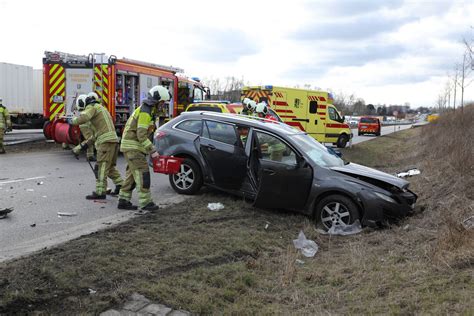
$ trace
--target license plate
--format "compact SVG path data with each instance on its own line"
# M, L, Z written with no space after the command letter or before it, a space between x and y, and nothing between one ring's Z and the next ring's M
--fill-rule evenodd
M366 129L369 127L367 126L361 126L361 128Z

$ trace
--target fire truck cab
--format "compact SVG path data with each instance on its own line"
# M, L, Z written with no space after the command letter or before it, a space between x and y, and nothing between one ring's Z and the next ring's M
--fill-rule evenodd
M274 109L285 123L306 132L318 141L322 143L331 143L343 149L353 136L349 126L333 104L332 103L333 98L330 93L323 91L299 89L267 85L265 86L254 86L244 87L242 91L242 99L249 98L257 102L265 101L272 109Z
M168 88L172 96L171 101L158 111L158 117L160 122L166 121L182 112L187 105L195 101L195 96L200 100L208 94L208 90L198 81L182 76L177 77L177 73L184 73L183 69L143 62L126 58L118 59L114 55L108 56L101 54L77 55L60 52L46 52L43 61L43 114L47 121L44 127L44 133L47 138L62 143L77 144L80 139L80 131L76 128L69 126L63 118L73 115L75 101L78 95L94 91L99 95L102 105L108 109L114 121L118 135L120 136L129 117L147 96L149 89L159 84Z

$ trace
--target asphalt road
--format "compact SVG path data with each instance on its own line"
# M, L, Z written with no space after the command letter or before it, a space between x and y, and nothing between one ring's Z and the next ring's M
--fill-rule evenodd
M70 151L59 150L48 152L13 153L0 156L0 209L14 206L14 211L5 218L0 220L0 261L21 255L72 239L135 216L134 212L117 210L117 197L107 197L106 203L85 200L85 196L95 188L95 179L90 167L84 158L78 161L72 157ZM156 203L162 206L174 202L180 201L185 197L176 195L169 185L167 176L159 174L152 174L152 193ZM125 166L124 158L120 156L118 163L119 170L124 176ZM65 212L78 214L75 216L58 216L58 212ZM137 203L136 191L131 202ZM109 186L113 188L113 184L109 180Z
M381 131L381 135L387 135L392 133L395 132L407 129L412 127L412 123L408 125L404 125L388 126L383 126ZM372 135L367 135L357 136L357 132L358 132L357 128L353 129L352 128L353 137L352 141L352 145L353 145L372 139L376 138L378 136Z

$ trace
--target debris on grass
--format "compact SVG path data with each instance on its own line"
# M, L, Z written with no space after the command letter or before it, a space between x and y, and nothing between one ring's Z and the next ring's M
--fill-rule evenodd
M301 265L304 264L304 261L299 259L296 259L296 263L301 264Z
M308 240L302 230L300 232L297 239L293 240L293 245L294 243L295 248L301 250L301 253L306 257L314 257L314 256L317 252L319 248L317 244L312 240Z
M353 224L349 225L343 224L338 225L334 225L327 231L325 231L321 229L316 229L317 232L324 235L339 235L344 236L356 234L360 233L362 230L362 228L359 220L355 220Z
M404 172L400 172L395 175L400 178L406 177L410 177L412 176L421 174L421 171L416 168L412 169L410 169Z
M36 184L38 185L43 185L44 183L45 182L41 181Z
M209 210L214 211L218 211L224 209L224 205L222 203L218 202L219 203L208 203L208 206L207 206Z
M36 227L36 223L34 223L29 226L31 227Z
M26 191L30 192L34 192L34 189L26 189Z
M89 290L89 294L91 294L92 295L97 293L97 291L90 288L87 290Z
M462 225L465 227L463 228L469 229L473 229L474 227L474 216L471 216L469 217L464 220L463 219Z

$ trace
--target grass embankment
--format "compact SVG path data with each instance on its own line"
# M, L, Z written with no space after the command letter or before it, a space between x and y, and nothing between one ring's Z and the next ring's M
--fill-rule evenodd
M345 314L349 313L366 314L393 313L397 314L428 313L432 314L473 313L474 299L471 292L474 287L472 263L472 232L458 226L464 216L472 214L472 192L465 184L472 180L472 170L452 161L462 157L453 150L437 150L439 134L443 135L444 117L439 122L422 129L408 130L360 144L343 152L348 159L392 172L416 166L423 170L421 175L410 179L412 188L420 197L415 215L390 228L382 230L365 230L362 234L345 237L334 237L319 235L305 216L255 209L238 199L215 193L206 193L177 205L161 210L156 214L138 218L114 228L84 237L27 258L0 265L0 314L37 311L48 313L97 313L121 303L134 291L173 307L199 313L278 314ZM307 259L294 250L292 243L301 229L321 247L315 258ZM221 212L208 212L206 203L218 201L226 206ZM472 127L466 131L473 140ZM297 263L296 259L304 260L304 264ZM98 292L90 295L89 288Z

